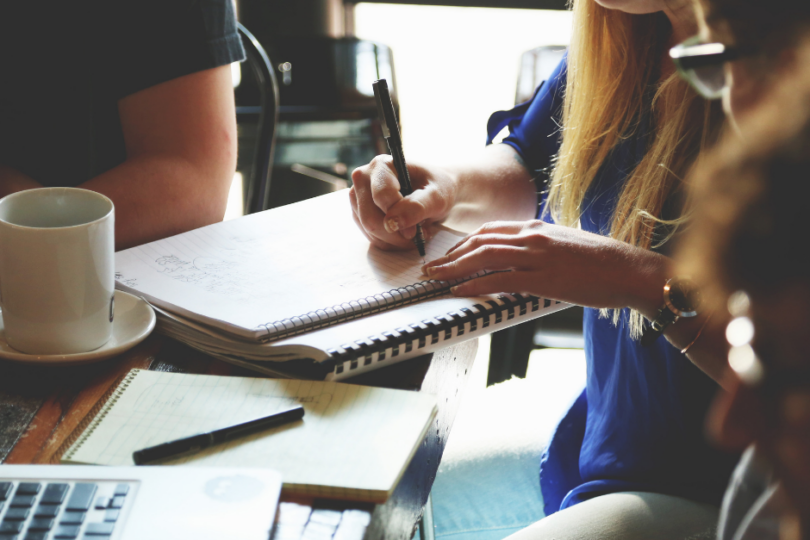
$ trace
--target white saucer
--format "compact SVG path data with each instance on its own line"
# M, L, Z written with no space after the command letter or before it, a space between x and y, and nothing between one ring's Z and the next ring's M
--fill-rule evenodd
M148 336L154 328L156 320L154 311L148 303L140 298L124 292L115 290L113 333L109 341L100 348L88 352L59 355L37 355L22 353L10 347L6 341L3 322L0 316L0 358L18 362L60 365L75 365L96 362L107 359L122 353L138 344Z

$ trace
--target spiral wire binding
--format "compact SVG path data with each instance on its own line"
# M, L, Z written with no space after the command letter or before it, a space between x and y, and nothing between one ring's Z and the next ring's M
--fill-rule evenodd
M71 459L86 441L120 398L141 370L133 369L116 380L60 446L49 461L58 464L64 455L64 459Z
M260 341L264 343L271 342L306 333L310 331L359 318L368 315L394 308L414 303L421 300L441 296L449 292L450 288L466 281L485 275L487 272L480 272L466 278L448 281L430 280L421 281L404 287L395 288L385 292L296 316L259 326L267 331L267 335L261 337Z
M416 350L427 347L429 339L432 346L442 340L451 339L453 329L458 329L457 336L463 335L466 323L470 323L470 333L477 331L478 327L485 328L490 326L490 319L495 316L494 325L501 324L504 319L509 320L514 319L517 311L521 317L530 310L536 313L541 307L546 308L561 302L530 295L512 293L498 296L497 300L488 300L484 302L488 307L481 304L474 305L473 309L463 308L458 312L453 312L396 329L397 337L391 332L384 332L378 336L371 336L365 340L358 340L353 343L345 344L338 349L331 349L327 352L335 363L335 374L341 374L347 369L352 370L360 367L360 359L365 366L371 364L372 356L376 353L378 362L385 360L386 350L391 349L391 357L399 356L400 352L408 353L413 350L413 342L418 340ZM440 337L443 332L445 337Z

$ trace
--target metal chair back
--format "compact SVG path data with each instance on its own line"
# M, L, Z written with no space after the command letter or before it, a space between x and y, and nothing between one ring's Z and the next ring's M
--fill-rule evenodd
M245 64L249 67L258 85L260 100L257 139L253 162L249 173L243 179L244 213L248 214L266 210L269 206L269 197L279 111L279 94L277 81L273 67L266 52L255 36L240 23L236 24L246 53ZM239 106L237 112L239 117Z

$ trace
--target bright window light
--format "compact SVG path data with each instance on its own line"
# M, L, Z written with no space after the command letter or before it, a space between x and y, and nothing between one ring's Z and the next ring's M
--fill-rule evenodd
M545 45L566 45L570 42L571 12L563 11L471 8L359 3L355 9L355 33L360 38L384 43L392 48L401 110L403 144L408 161L438 164L459 162L484 145L486 138L486 122L492 112L511 108L514 103L521 53Z

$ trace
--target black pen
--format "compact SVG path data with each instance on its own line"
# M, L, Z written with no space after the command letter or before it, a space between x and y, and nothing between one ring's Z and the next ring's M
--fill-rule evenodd
M175 440L133 452L133 460L136 465L140 465L175 457L184 454L196 453L213 445L226 442L257 432L301 419L304 415L304 409L301 405L297 406L266 416L206 433Z
M405 160L399 128L386 80L381 78L373 83L373 88L381 120L383 135L386 140L389 150L392 156L400 185L400 192L404 197L412 194L412 187ZM425 241L421 224L416 224L416 234L413 240L421 256L425 258Z

